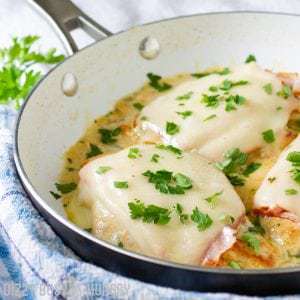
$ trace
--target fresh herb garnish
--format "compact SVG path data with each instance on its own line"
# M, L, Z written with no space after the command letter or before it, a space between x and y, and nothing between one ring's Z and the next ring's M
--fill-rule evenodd
M175 210L177 214L179 217L181 223L184 224L186 223L189 217L188 214L183 213L183 206L181 204L177 203L175 207Z
M69 193L73 191L77 188L77 184L73 182L68 183L63 184L55 183L55 185L57 189L57 190L63 194L65 194Z
M260 240L258 239L256 234L248 231L249 232L245 232L241 237L241 240L246 243L248 247L252 249L257 254L259 253L260 245Z
M262 133L263 138L266 143L273 143L275 140L275 135L273 130L272 129L268 129L270 130L267 130L263 132Z
M292 179L299 184L300 184L300 152L298 151L293 151L289 153L286 159L290 162L292 163L292 168L290 171Z
M219 191L221 192L217 192L210 196L204 199L204 200L208 202L208 203L211 208L215 208L218 203L219 199L219 196L222 195L223 191Z
M147 76L150 82L149 81L149 85L155 89L160 92L163 92L172 88L172 85L169 84L161 81L162 77L158 75L152 73L148 73Z
M265 85L264 84L263 88L266 93L270 95L271 95L273 91L273 87L271 83L269 83Z
M172 172L165 170L161 170L154 172L148 170L142 174L147 177L148 177L148 182L152 183L154 184L156 189L160 191L161 193L170 194L184 194L186 190L190 189L193 187L191 179L187 176L180 173L173 175L173 172Z
M180 130L179 126L173 122L167 122L166 125L166 133L169 135L173 135L177 134Z
M210 96L206 94L203 94L202 96L201 103L202 103L207 107L209 107L216 108L220 103L219 95L210 95Z
M102 128L97 131L101 134L101 142L105 144L112 144L116 142L117 141L116 137L121 134L121 129L122 128L118 127L112 130Z
M215 114L211 114L213 115L210 115L207 117L203 119L203 122L209 121L210 120L218 116Z
M281 90L277 92L277 95L285 99L287 99L292 95L292 91L291 87L287 85L283 85Z
M235 222L235 218L233 216L226 214L224 214L220 216L219 220L226 225L231 225Z
M45 54L31 50L34 43L39 40L38 36L29 35L21 38L14 37L12 40L12 45L8 48L0 49L0 65L2 66L0 69L0 83L1 87L0 94L0 104L7 104L15 102L15 107L19 110L21 104L32 89L41 78L42 76L41 72L35 70L34 66L38 64L55 64L64 60L64 55L56 55L56 49L52 48L47 52Z
M118 241L118 242L117 246L121 248L124 248L124 246L122 242L123 241Z
M56 199L60 199L61 197L61 195L52 191L50 191L50 194Z
M233 260L229 262L228 265L230 268L235 269L241 269L240 265L235 261L233 261Z
M92 232L92 228L84 228L84 230L90 233Z
M151 158L151 162L158 163L159 161L160 155L159 155L155 153L156 154L153 154Z
M248 56L245 61L245 63L256 62L256 57L252 54L248 55Z
M142 156L140 152L140 149L135 147L136 148L130 148L128 154L128 158L135 159L136 159Z
M120 189L127 189L129 186L127 181L114 181L114 187Z
M187 93L179 96L175 98L177 99L175 100L181 101L185 101L190 99L193 94L193 92L191 91Z
M161 207L155 205L151 205L145 206L145 204L139 200L136 199L135 202L129 202L128 205L130 212L130 217L133 219L142 219L143 222L148 223L152 223L156 224L163 225L167 224L170 220L170 215L171 211L169 209Z
M184 119L185 119L191 116L193 112L188 110L188 111L179 112L175 112L182 117Z
M243 175L247 177L261 167L261 163L257 163L253 162L249 164L246 168L243 173Z
M276 177L269 177L268 180L271 184L272 183L276 180Z
M261 224L260 219L260 217L258 216L256 216L251 219L253 226L249 227L248 230L250 232L258 234L263 235L265 234L265 230Z
M102 154L103 152L98 146L91 143L90 144L90 148L89 152L86 153L86 158L89 158Z
M229 80L224 80L220 86L219 89L223 90L224 91L228 91L232 88L237 86L241 86L245 85L249 83L248 81L242 80L234 82Z
M225 99L225 111L229 112L230 111L235 110L237 109L237 105L241 105L245 103L246 102L246 98L242 96L238 95L231 95Z
M157 149L164 150L171 152L179 156L183 155L182 154L182 150L171 145L166 145L160 144L156 146Z
M298 191L296 189L290 188L292 189L286 189L285 192L286 195L294 195L298 194Z
M213 74L222 75L228 75L230 73L230 69L228 68L224 68L224 69L220 71L204 72L202 72L190 74L194 77L199 79Z
M133 107L137 109L139 111L141 111L144 107L144 105L138 102L134 102L136 103L133 103Z
M98 167L98 168L96 172L97 174L101 174L100 175L105 173L111 170L113 168L109 166L102 166Z
M195 207L195 210L194 208L191 216L191 220L197 224L197 227L199 231L204 231L210 227L212 225L213 221L209 215L201 212L202 211L199 211L198 207Z
M291 129L297 132L300 132L300 119L293 119L289 120L287 125L289 129Z
M218 87L216 86L210 86L209 89L209 91L213 92L217 92L218 91Z

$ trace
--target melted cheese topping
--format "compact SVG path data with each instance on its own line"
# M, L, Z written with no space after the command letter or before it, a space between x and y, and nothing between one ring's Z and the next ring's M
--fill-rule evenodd
M140 135L143 140L156 141L158 136L167 144L171 144L182 149L197 149L199 153L213 160L220 160L227 150L235 147L239 148L244 152L249 152L266 144L262 137L262 132L272 129L277 137L282 134L291 112L295 108L296 100L292 95L286 100L276 94L283 88L281 82L273 73L262 70L254 63L240 66L232 69L228 75L213 74L199 79L192 79L181 84L169 92L159 97L143 109L142 117L138 120ZM225 111L226 99L231 95L239 95L245 98L245 103L235 105L235 110ZM220 89L214 92L210 91L209 87L220 87L225 79L234 82L247 81L248 84L235 86L229 89L227 94ZM217 107L207 107L201 100L204 94L209 96L218 94L224 97ZM172 122L179 126L179 132L171 135L166 132L166 122ZM190 111L189 116L183 117L179 112ZM271 84L271 92L267 93L264 87ZM177 100L184 95L189 99Z
M289 153L293 151L300 151L300 136L298 136L281 154L275 164L268 173L260 187L256 193L254 199L254 206L257 208L268 208L271 210L277 208L281 208L295 215L300 219L300 205L299 201L300 189L300 185L292 179L292 175L290 171L293 167L291 162L286 159ZM295 190L294 193L289 192L289 190Z
M236 221L233 227L235 227L245 212L242 202L224 175L213 167L208 161L196 153L184 153L180 159L172 152L160 149L152 145L139 145L134 147L139 149L140 155L134 159L128 158L129 148L114 154L101 157L90 162L81 169L79 186L82 198L92 207L94 214L105 221L98 223L98 230L109 234L104 238L111 241L118 235L118 240L122 242L126 248L133 249L144 254L183 263L199 265L205 258L206 253L209 248L222 234L228 232L228 239L224 238L229 247L218 247L223 252L233 244L227 241L233 235L230 226L225 226L223 217L227 215L233 217ZM153 183L148 182L148 178L141 174L148 170L154 172L161 170L168 170L175 174L180 173L192 179L193 188L186 190L183 195L161 193ZM138 199L147 206L151 204L172 210L170 223L163 225L144 223L141 219L131 219L128 203L134 201ZM183 225L173 208L178 203L182 205L184 213L191 215L196 206L203 214L208 214L213 221L212 225L203 231L199 231L196 224L190 219ZM220 191L216 205L212 207L205 199L211 196ZM116 188L114 184L117 181L126 181L129 187L124 189ZM109 166L110 170L102 174L98 174L97 169L102 166ZM158 163L151 161L153 154L159 154ZM221 254L217 253L215 257Z

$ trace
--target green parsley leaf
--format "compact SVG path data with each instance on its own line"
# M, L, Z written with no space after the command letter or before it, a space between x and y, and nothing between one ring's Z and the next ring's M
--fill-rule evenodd
M222 214L219 219L220 221L226 225L231 225L235 222L235 218L233 216L226 214Z
M235 269L241 269L240 265L235 261L233 261L233 260L229 262L228 265L230 268Z
M157 149L164 150L171 152L179 156L182 156L182 150L171 145L166 145L160 144L156 146Z
M191 116L193 113L192 111L186 111L182 112L175 112L179 115L184 119L185 119Z
M228 75L230 73L230 69L228 68L224 68L224 69L220 71L204 72L190 74L194 77L199 79L213 74L222 75Z
M159 155L155 153L156 154L153 154L151 158L151 162L158 163L159 161L160 155Z
M124 246L122 242L123 241L118 241L118 242L117 246L121 248L124 248Z
M249 83L248 81L242 80L234 82L229 80L224 80L220 86L219 89L223 90L224 91L228 91L232 88L237 86L241 86L245 85Z
M298 151L293 151L289 153L286 159L290 162L292 163L292 169L289 171L291 174L292 179L297 183L300 184L300 152Z
M245 97L238 95L231 95L225 99L225 111L229 112L230 111L235 110L237 109L237 105L241 105L245 103L246 101Z
M89 158L102 154L103 152L98 146L91 143L90 144L90 151L86 153L86 158Z
M222 195L223 191L219 191L221 192L217 192L210 196L204 199L204 200L208 202L210 207L213 208L215 208L218 203L219 199L219 196Z
M97 174L101 174L100 175L105 173L111 170L113 168L109 166L102 166L98 167L98 168L96 172Z
M276 180L276 177L269 177L268 180L271 184L272 183Z
M248 55L248 56L245 61L245 63L256 62L256 57L252 54Z
M133 103L133 107L137 109L139 111L141 111L144 107L144 105L138 102L134 102L136 103Z
M69 183L62 184L56 183L55 184L55 185L58 191L62 193L62 194L66 194L71 192L75 190L77 188L77 184L73 182Z
M277 95L285 99L287 99L292 95L292 91L291 87L287 85L283 85L281 90L277 92Z
M267 130L263 132L262 133L263 138L266 143L273 143L275 140L275 135L273 130L272 129L268 129L270 130Z
M202 96L201 103L203 103L206 107L210 107L215 108L219 106L220 102L219 95L210 95L210 96L206 94L203 94Z
M112 144L116 142L117 141L116 137L121 134L121 129L122 128L118 127L112 130L102 128L97 131L101 134L101 142L105 144Z
M114 183L114 187L120 189L127 189L129 186L127 181L115 181Z
M298 194L298 191L296 189L290 188L292 189L286 189L285 192L286 195L294 195Z
M251 221L253 225L254 226L249 227L248 230L249 232L258 234L263 235L265 234L265 230L261 224L260 219L260 217L259 216L255 216L255 217L251 219Z
M261 163L257 163L253 162L249 164L246 168L243 173L243 175L247 177L251 174L255 172L255 171L261 167Z
M203 122L209 121L210 120L218 116L215 114L211 114L213 115L210 115L207 117L203 119Z
M177 99L175 100L181 101L185 101L190 99L193 94L193 92L191 91L187 93L179 96L175 98Z
M175 210L177 214L179 217L181 223L184 224L187 222L189 217L188 214L184 214L183 211L183 206L181 204L177 203L175 207Z
M257 237L255 233L252 233L248 231L249 232L246 232L241 236L241 240L247 244L247 246L251 248L257 254L259 253L260 245L260 241Z
M166 125L166 133L169 135L173 135L177 134L180 130L179 126L173 122L167 122Z
M164 82L161 82L161 76L153 74L154 73L148 73L147 76L150 82L149 81L149 85L155 89L159 92L163 92L172 88L172 85L169 84Z
M61 195L52 191L50 191L50 194L56 199L60 199L61 197Z
M210 86L209 89L209 91L213 92L217 92L218 91L218 87L216 86Z
M270 95L271 95L273 91L273 87L271 83L269 83L265 85L264 84L263 88L266 93Z
M194 208L191 216L191 220L197 224L197 227L199 231L204 231L210 227L213 223L213 221L208 214L203 213L200 211L199 211L198 207L195 207L195 210Z
M280 111L284 108L282 106L278 106L276 109L276 111Z
M129 202L128 205L130 212L130 217L133 219L141 219L145 223L152 223L162 225L169 223L170 219L170 215L171 211L169 209L161 207L154 205L149 205L147 206L139 200L135 200L135 202Z
M136 159L143 156L141 154L140 152L140 149L138 148L130 148L128 153L128 157L132 159Z

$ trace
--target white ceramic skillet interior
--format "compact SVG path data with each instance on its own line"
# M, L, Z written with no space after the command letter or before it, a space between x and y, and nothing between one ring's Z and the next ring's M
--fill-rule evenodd
M94 237L79 229L67 220L60 202L53 199L49 192L52 188L63 165L63 154L71 145L77 141L94 119L108 112L119 98L139 88L146 81L146 73L151 72L165 76L172 75L183 72L195 72L210 66L219 65L225 66L242 62L249 53L255 54L259 64L266 68L288 71L300 71L299 47L300 43L300 17L291 15L241 12L243 13L226 13L199 15L168 20L138 27L111 37L81 51L53 70L39 85L30 96L20 115L16 131L16 142L15 157L18 171L24 184L39 204L47 210L52 216L80 234L98 242ZM160 53L155 60L147 60L141 57L138 50L139 44L147 35L157 39L161 47ZM78 93L72 97L66 97L61 90L61 84L64 73L72 72L77 78L79 85Z

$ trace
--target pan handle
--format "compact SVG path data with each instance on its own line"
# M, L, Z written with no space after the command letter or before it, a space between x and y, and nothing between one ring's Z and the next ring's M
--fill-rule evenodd
M75 53L79 50L77 45L71 34L71 31L78 28L82 29L90 36L95 40L101 40L107 37L112 35L112 33L103 27L98 24L93 20L85 14L75 5L69 0L28 0L30 4L31 4L40 12L47 17L47 19L51 25L55 28L60 38L64 44L69 55L71 55Z

